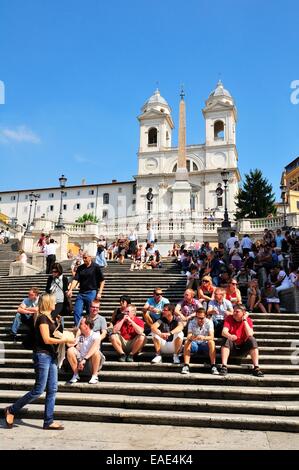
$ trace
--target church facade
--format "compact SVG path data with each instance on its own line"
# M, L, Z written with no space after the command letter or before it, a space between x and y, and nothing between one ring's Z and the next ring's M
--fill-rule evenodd
M197 145L186 145L186 127L184 99L182 94L180 105L179 140L178 148L172 146L174 127L170 106L157 89L151 97L144 104L138 117L140 132L137 175L131 181L119 182L114 180L110 183L72 186L66 185L63 194L62 214L64 222L73 223L82 214L91 213L98 217L102 225L126 219L130 221L130 227L142 217L148 220L173 219L222 220L224 212L224 186L221 175L222 170L228 170L227 197L227 208L231 220L235 209L235 199L240 178L236 145L236 133L237 111L232 97L220 81L209 96L202 111L205 124L205 142ZM56 222L59 215L61 190L58 186L46 188L31 188L18 191L10 191L0 192L0 205L1 211L20 225L26 225L36 217ZM35 199L29 194L36 194ZM33 200L30 209L30 198Z

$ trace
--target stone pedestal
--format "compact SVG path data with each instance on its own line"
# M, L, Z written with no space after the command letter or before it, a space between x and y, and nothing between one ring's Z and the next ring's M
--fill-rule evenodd
M67 259L68 244L69 236L67 232L63 231L56 230L56 231L51 232L51 238L53 238L57 243L58 244L56 252L56 258L57 262L60 262Z
M92 236L92 235L88 237L86 236L82 239L80 239L80 243L83 250L87 252L92 256L95 256L97 251L97 243L98 239L96 236Z
M35 267L30 264L17 261L16 262L12 262L10 265L9 276L22 276L33 275L39 273L40 271L39 269Z
M20 249L24 250L26 254L27 253L31 253L33 252L34 244L34 235L30 233L31 234L25 234L22 239L20 245Z
M218 238L218 243L223 243L225 246L225 244L229 237L230 239L230 234L234 229L231 227L219 227L217 228Z
M41 253L34 253L32 256L32 265L39 270L39 272L45 271L46 269L46 257Z

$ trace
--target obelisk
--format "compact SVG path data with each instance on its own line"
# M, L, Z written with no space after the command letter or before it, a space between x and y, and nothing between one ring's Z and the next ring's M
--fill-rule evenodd
M186 115L184 95L184 91L182 90L180 95L181 97L179 108L179 122L178 145L178 155L177 170L175 174L175 182L172 188L173 196L172 201L172 212L190 212L190 206L191 186L189 182L189 177L186 164Z

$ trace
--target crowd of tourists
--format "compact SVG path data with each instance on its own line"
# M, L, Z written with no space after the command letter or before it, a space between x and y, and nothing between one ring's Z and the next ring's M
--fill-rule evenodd
M33 287L20 305L10 331L15 341L21 324L25 324L31 333L36 382L33 389L5 410L6 423L11 428L16 413L27 404L35 400L46 390L46 402L44 420L44 429L62 429L62 424L54 422L54 407L57 388L57 369L59 363L73 372L68 384L75 384L84 375L89 375L89 384L94 385L98 383L100 371L105 360L102 348L104 340L110 341L120 362L133 362L141 359L146 342L153 341L154 354L151 360L152 365L158 364L170 355L182 374L189 374L191 357L201 354L209 358L211 374L225 376L228 372L229 355L243 356L249 354L253 364L252 373L257 378L264 377L259 365L258 345L254 335L253 323L250 317L251 312L279 312L280 292L292 286L298 286L298 237L287 232L283 235L279 230L274 234L266 229L263 238L259 243L253 243L247 234L240 241L233 231L225 244L212 248L209 243L174 246L170 254L175 257L182 273L186 278L186 288L183 298L172 304L160 287L156 287L139 312L133 300L127 295L121 295L119 307L113 312L109 323L100 312L100 304L105 286L104 268L107 258L101 254L107 249L106 239L99 240L95 262L88 252L79 252L76 266L72 267L72 281L63 274L62 266L54 261L43 294ZM129 244L119 237L119 256L128 255L123 250L134 251L138 246L138 239L128 239ZM74 327L65 329L63 317L73 313ZM73 291L79 287L74 306L70 305ZM217 365L216 344L220 344L220 360ZM147 239L148 247L155 245L155 240Z

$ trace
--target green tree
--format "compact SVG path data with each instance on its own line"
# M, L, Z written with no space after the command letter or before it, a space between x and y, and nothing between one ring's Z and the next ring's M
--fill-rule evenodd
M240 188L236 199L237 210L235 215L236 219L247 218L257 218L266 217L270 214L276 214L276 209L274 205L275 198L272 185L268 181L267 179L263 177L261 170L256 169L250 170L249 174L245 174L245 180L243 183L243 187Z
M99 220L96 216L91 213L85 213L76 220L76 223L84 223L88 221L90 222L97 223L99 222Z

